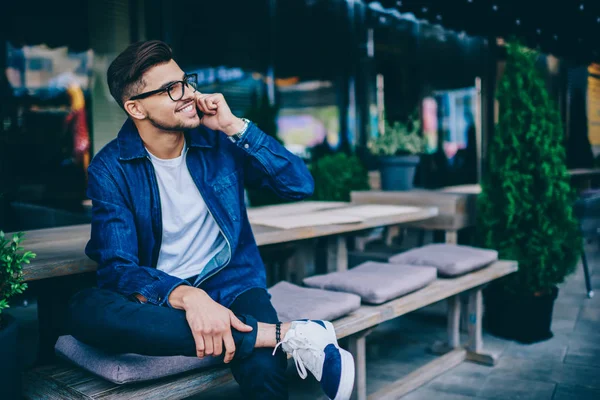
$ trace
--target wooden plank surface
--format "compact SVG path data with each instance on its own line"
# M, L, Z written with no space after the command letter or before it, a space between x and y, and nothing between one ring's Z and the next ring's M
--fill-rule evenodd
M24 373L23 388L23 396L27 399L61 400L67 399L74 400L89 400L91 398L65 385L48 375L35 370Z
M438 209L438 214L436 217L408 224L425 229L444 230L458 230L475 224L475 218L476 196L471 194L459 193L447 193L439 191L418 189L409 191L355 191L351 193L351 199L352 203L361 204L378 204L411 206L428 207L434 207Z
M247 212L251 224L262 217L284 216L292 214L300 214L310 212L321 211L333 208L340 208L348 204L344 202L308 201L299 202L259 207L249 208Z
M477 195L481 193L481 186L478 184L468 184L466 185L461 185L444 187L438 190L445 193L464 194L468 194Z
M571 177L587 176L600 175L600 169L585 169L581 168L583 169L571 169L568 171Z
M192 373L185 374L175 378L170 377L150 382L142 382L137 384L125 385L116 385L113 389L94 395L92 399L117 400L153 400L176 399L183 399L192 395L213 387L217 387L231 380L232 378L229 368L217 368L209 371L203 370Z
M30 281L94 271L96 267L96 263L92 261L85 255L84 250L90 235L90 224L28 231L25 237L24 246L28 250L33 251L38 256L29 264L24 267L24 281ZM254 224L252 227L258 246L284 243L346 233L357 232L381 226L397 225L425 219L436 216L438 211L435 207L420 207L413 212L370 218L359 223L327 225L289 229L280 229ZM290 212L290 204L284 204L286 212ZM277 210L275 205L270 208ZM351 203L345 203L348 207Z

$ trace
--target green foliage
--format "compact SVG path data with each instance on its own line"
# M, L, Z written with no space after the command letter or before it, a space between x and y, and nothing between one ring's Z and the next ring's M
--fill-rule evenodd
M310 170L315 182L314 200L331 201L350 201L350 192L358 190L368 190L369 186L368 173L357 156L353 155L349 156L344 153L338 153L324 156L312 164Z
M8 302L9 298L17 294L21 294L27 288L27 284L22 282L22 264L27 264L36 256L31 251L23 252L23 247L19 246L25 233L20 233L13 235L12 239L6 239L4 232L0 230L0 317L1 319L2 310L9 307Z
M563 142L564 134L558 109L549 96L543 76L535 67L536 53L512 43L507 49L507 60L505 72L498 91L499 109L499 120L489 148L489 165L482 183L482 192L478 199L478 225L483 246L499 250L499 258L517 260L520 270L503 281L504 289L512 293L535 293L546 292L574 271L582 245L577 222L572 207L575 197L570 187Z
M421 128L421 123L418 117L418 113L415 113L408 118L406 123L396 121L392 126L386 120L384 134L369 142L368 146L373 155L377 155L388 156L414 154L420 154L424 152L426 143L426 139L422 137L420 132Z

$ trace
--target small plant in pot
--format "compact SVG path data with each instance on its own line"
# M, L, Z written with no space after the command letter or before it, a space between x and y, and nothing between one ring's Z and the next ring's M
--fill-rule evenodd
M24 233L14 234L11 239L6 238L4 232L0 230L0 399L15 399L20 398L21 381L18 351L17 347L18 331L17 324L14 318L2 312L9 307L8 299L17 294L21 294L27 288L27 284L23 282L22 273L22 266L36 256L30 252L24 252L20 245Z
M535 67L536 53L512 43L507 48L506 68L498 90L499 120L489 147L488 167L482 181L482 192L478 198L477 211L479 235L483 246L499 250L499 258L519 261L519 271L491 285L485 292L485 327L494 335L527 343L537 342L552 337L551 324L553 305L558 293L557 284L562 283L567 275L574 271L581 250L582 242L572 205L575 197L570 186L563 143L564 135L558 108L549 97L543 77Z
M413 188L413 184L416 168L420 161L420 155L425 150L426 141L421 134L421 124L417 113L409 117L406 123L396 121L393 125L386 122L384 133L373 140L369 142L368 146L372 154L379 157L379 168L381 175L381 185L383 190L409 190Z
M347 155L344 153L336 153L323 156L311 165L310 170L315 182L315 189L312 199L322 201L350 201L352 191L369 190L368 172L363 166L360 159L355 155Z

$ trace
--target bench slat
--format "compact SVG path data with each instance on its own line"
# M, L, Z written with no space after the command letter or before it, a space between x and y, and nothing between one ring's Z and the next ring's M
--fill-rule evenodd
M91 379L84 381L82 381L72 386L76 390L83 393L91 398L99 394L113 389L119 385L96 376L92 374L89 374Z
M50 376L38 372L34 371L30 371L24 375L23 388L23 394L26 398L31 399L58 400L70 399L71 400L89 400L93 399L63 384Z
M127 385L117 385L112 389L103 392L93 396L92 399L115 400L164 400L167 393L169 399L182 399L211 388L220 386L230 381L232 377L228 368L215 368L217 369L197 371L193 373L187 373L176 378L170 377L151 382L143 382Z
M73 367L68 371L52 376L56 381L61 383L67 386L74 388L78 385L97 379L96 376L82 369L75 366L71 366ZM85 392L81 392L85 394ZM71 364L65 364L70 365Z

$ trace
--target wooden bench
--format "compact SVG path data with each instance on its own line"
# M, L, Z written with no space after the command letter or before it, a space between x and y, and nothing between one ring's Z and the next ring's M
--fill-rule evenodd
M517 263L510 261L498 261L485 268L454 279L439 279L421 290L377 306L362 306L354 312L333 322L339 338L349 337L349 349L354 355L356 366L356 379L353 398L362 400L367 399L366 366L366 336L381 323L443 300L448 300L448 340L444 343L434 343L433 350L443 355L398 381L368 397L370 399L395 399L413 390L442 373L454 367L465 359L493 366L496 358L483 352L482 333L482 288L490 282L517 271ZM186 373L150 382L122 385L118 385L97 377L77 367L62 362L55 365L42 367L26 372L24 376L24 394L27 399L145 399L181 399L227 383L233 378L227 368L220 367ZM465 345L460 342L459 328L460 310L458 295L467 292L469 300L468 307L469 312L468 341Z

